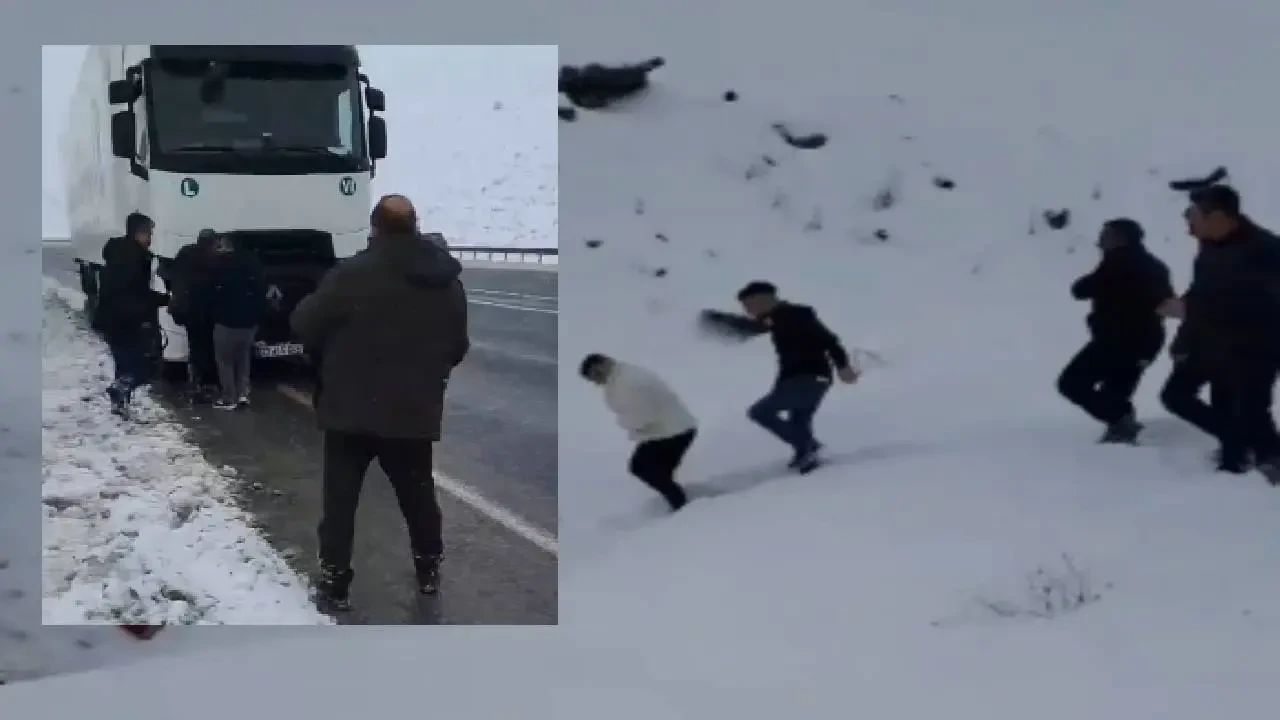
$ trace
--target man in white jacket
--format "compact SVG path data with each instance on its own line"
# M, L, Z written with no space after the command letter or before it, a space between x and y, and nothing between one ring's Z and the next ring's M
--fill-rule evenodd
M696 436L696 420L672 389L651 371L594 352L585 358L580 367L580 373L585 379L602 387L607 406L617 417L618 423L637 445L629 464L630 472L663 496L674 511L688 503L686 493L675 480L675 473Z

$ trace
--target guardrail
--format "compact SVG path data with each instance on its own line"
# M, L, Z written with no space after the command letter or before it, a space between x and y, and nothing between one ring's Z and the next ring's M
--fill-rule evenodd
M450 245L448 250L460 259L505 262L548 264L558 264L558 248L534 248L483 246Z

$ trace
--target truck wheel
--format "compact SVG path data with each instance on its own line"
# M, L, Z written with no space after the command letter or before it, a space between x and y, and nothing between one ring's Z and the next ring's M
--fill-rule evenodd
M99 304L98 292L97 275L96 269L93 266L85 264L80 267L79 273L82 291L86 297L83 310L87 317L92 318Z

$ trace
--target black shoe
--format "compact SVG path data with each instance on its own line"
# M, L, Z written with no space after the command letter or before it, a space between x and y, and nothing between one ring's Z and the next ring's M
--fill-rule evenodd
M315 601L319 609L323 612L329 613L350 611L349 588L354 574L352 570L339 570L330 566L322 566L320 576L316 584Z
M818 447L815 448L797 458L792 468L801 475L807 474L817 468L821 464L821 460L818 454Z
M1105 432L1098 441L1103 444L1135 444L1144 426L1131 416L1126 417L1108 426Z
M823 446L819 441L814 440L807 450L797 450L787 465L788 469L798 470L804 465L816 459Z
M123 419L127 419L129 415L129 398L127 392L118 383L111 383L106 389L106 393L110 401L112 413Z
M1246 452L1240 457L1228 457L1220 447L1211 454L1212 461L1218 471L1239 474L1247 473L1256 467L1256 460L1252 452Z
M416 580L419 592L424 595L434 595L439 592L440 578L440 566L442 558L438 557L414 558Z
M1256 469L1260 471L1272 486L1280 487L1280 460L1274 458L1256 463Z

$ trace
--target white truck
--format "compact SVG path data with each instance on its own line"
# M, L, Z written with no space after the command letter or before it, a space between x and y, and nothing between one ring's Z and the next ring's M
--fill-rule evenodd
M260 328L255 350L260 357L302 356L302 348L291 341L288 314L334 264L366 247L372 199L370 185L378 159L386 157L386 121L374 114L385 110L385 96L362 74L356 46L221 46L99 45L87 49L63 137L69 223L82 287L91 312L97 304L104 243L122 233L127 214L140 211L154 219L152 287L166 290L165 272L180 248L193 242L201 229L213 228L256 253L266 271L268 316ZM164 310L159 313L167 370L185 369L188 351L185 330Z

